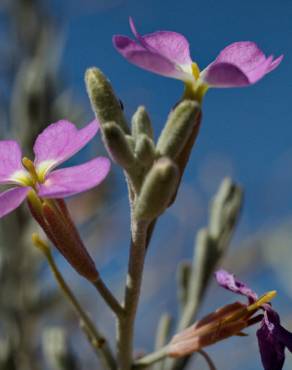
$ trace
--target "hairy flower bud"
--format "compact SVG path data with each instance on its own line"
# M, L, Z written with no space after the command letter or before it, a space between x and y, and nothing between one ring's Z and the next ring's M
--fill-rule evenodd
M85 79L88 95L89 95L93 110L96 114L100 122L101 126L110 121L115 121L122 129L125 133L129 133L129 129L126 122L123 112L121 108L119 100L115 96L113 89L110 83L103 73L97 68L89 68L86 72Z
M153 142L148 136L144 134L140 134L136 141L135 154L137 158L140 162L143 167L150 167L152 164L155 158L155 147Z
M171 113L167 122L161 134L157 144L157 150L160 154L164 156L168 156L173 159L176 159L183 150L194 129L199 123L198 119L200 114L200 107L198 103L190 100L185 100L178 104L175 108Z
M114 122L106 122L103 127L103 135L105 143L111 156L113 160L125 169L131 168L135 164L135 159L134 154L129 141L127 140L126 136L120 127Z
M140 106L135 113L132 118L132 134L135 139L138 139L139 135L143 134L147 135L150 139L153 139L153 130L151 122L148 114L145 108L146 107Z
M142 220L152 220L162 213L166 208L176 189L179 176L178 168L173 161L168 158L164 157L155 162L146 176L140 192L139 196L135 205L134 213L136 218Z

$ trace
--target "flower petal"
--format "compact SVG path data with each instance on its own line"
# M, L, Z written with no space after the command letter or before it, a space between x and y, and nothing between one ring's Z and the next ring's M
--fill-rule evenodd
M100 157L78 166L70 167L54 171L48 175L45 182L39 186L38 195L45 198L62 198L86 191L96 186L104 180L110 169L110 160L104 157Z
M283 344L288 348L291 353L292 351L292 333L290 332L280 325L280 318L278 314L275 310L273 310L271 306L266 304L267 305L264 305L265 312L264 319L264 323L269 331L269 332L273 334L276 339Z
M291 353L292 351L292 333L280 325L277 325L274 330L275 330L275 335L276 335L278 340L282 342L288 349Z
M75 125L70 122L65 120L62 120L50 125L38 136L34 145L35 163L38 173L43 175L68 159L80 150L94 137L98 130L99 126L97 120L94 120L82 129L78 130Z
M135 41L125 36L119 35L115 35L113 38L113 43L118 52L130 62L142 68L155 73L168 77L176 78L185 81L193 80L194 78L192 74L192 62L189 50L189 44L185 37L179 33L168 31L160 31L150 34L142 36L137 31L132 18L130 18L130 26L132 31L138 42Z
M268 72L270 72L274 70L274 69L278 67L279 63L280 64L284 57L284 55L282 55L280 56L271 63L268 69Z
M0 218L8 214L18 207L24 200L26 197L30 189L30 187L15 187L4 192L0 193Z
M236 42L228 46L222 50L214 62L209 65L202 74L202 79L214 87L235 87L246 86L254 83L261 79L265 75L270 72L278 66L283 58L283 55L273 61L273 55L267 58L255 43L248 41L244 41L242 42Z
M246 75L236 66L229 63L223 62L219 62L217 63L213 63L208 66L201 74L201 79L205 82L211 87L219 87L223 88L230 87L239 87L248 86L250 83Z
M25 176L27 173L22 164L22 155L20 147L16 141L0 141L0 184L21 183L21 182L17 177Z
M141 44L143 46L148 50L156 53L170 61L176 64L181 65L190 65L191 67L192 62L191 55L190 57L189 43L183 35L176 32L170 31L160 31L149 34L142 36L139 34L135 26L133 19L130 16L130 26L132 31L134 35Z
M258 298L257 294L252 290L245 284L237 279L234 275L222 269L215 272L215 277L219 285L224 288L235 293L243 295L247 297L251 303L255 302Z
M263 366L265 370L282 370L285 358L285 344L278 340L277 334L275 330L280 324L280 320L278 314L271 309L265 311L265 315L262 321L260 329L257 330L257 335L260 353Z
M174 63L170 61L164 57L155 52L150 51L146 49L135 41L126 36L118 35L113 36L113 43L118 52L126 59L131 63L139 67L147 70L157 74L182 80L188 80L193 77L187 73L183 71Z
M219 54L215 61L216 62L223 62L232 64L237 66L241 69L246 73L251 70L254 70L258 65L263 63L266 59L265 55L254 42L246 41L236 42L231 44L223 49Z

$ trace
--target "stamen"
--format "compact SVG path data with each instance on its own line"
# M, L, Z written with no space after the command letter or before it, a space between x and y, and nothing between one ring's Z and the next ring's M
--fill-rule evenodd
M277 292L274 290L275 291L270 291L265 294L259 298L256 302L252 304L247 307L248 311L251 311L256 310L262 306L264 304L269 302L276 296Z
M37 184L35 183L39 182L38 176L36 170L32 161L26 157L23 157L22 162L23 165L27 170L31 176L32 179L34 184Z

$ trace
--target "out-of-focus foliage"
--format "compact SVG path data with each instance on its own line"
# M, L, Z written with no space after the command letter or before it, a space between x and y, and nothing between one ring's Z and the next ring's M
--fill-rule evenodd
M20 141L26 155L31 155L32 144L37 134L48 124L64 117L79 122L84 116L84 112L80 105L74 101L59 66L63 45L62 31L58 27L52 16L40 0L9 0L0 4L0 54L1 58L0 79L1 92L0 97L0 139L14 138ZM40 282L40 274L42 270L42 261L32 247L30 239L31 233L37 227L30 220L24 207L2 220L0 226L0 333L0 370L36 370L44 368L40 347L40 332L41 318L59 302L59 294L53 289L47 289ZM55 343L56 349L62 335L62 365L60 369L73 369L69 360L70 355L66 338L59 329Z

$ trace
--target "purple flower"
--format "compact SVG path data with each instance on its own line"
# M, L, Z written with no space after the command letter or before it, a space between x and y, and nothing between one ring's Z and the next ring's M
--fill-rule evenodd
M200 72L197 64L193 62L190 56L189 44L185 37L179 33L168 31L160 31L142 36L137 31L132 19L130 17L130 26L136 40L130 38L122 35L115 35L113 38L113 43L119 53L123 56L130 62L142 68L164 76L179 79L185 82L188 89L192 89L194 92L200 88L205 93L209 87L238 87L247 86L255 83L278 66L283 58L283 55L274 60L273 56L266 57L255 43L249 41L235 42L225 48L221 51L216 59Z
M87 162L81 165L62 169L54 170L57 166L64 162L80 150L94 137L97 132L99 127L96 120L92 122L79 131L73 124L65 120L62 120L49 126L38 136L34 145L35 160L33 162L26 158L22 158L21 149L16 141L0 141L0 184L9 185L15 185L0 194L0 218L9 213L19 206L31 192L38 195L41 198L64 198L90 189L101 183L108 173L110 168L110 161L106 158L102 157L98 157Z
M287 347L290 352L292 352L292 333L291 333L281 326L279 316L277 312L273 310L270 304L265 303L261 306L264 311L264 317L261 322L261 325L257 332L257 337L263 366L265 370L282 370L285 358L285 348ZM236 277L224 270L219 270L214 274L219 285L235 293L246 296L251 304L257 300L257 294L243 283L236 279Z

